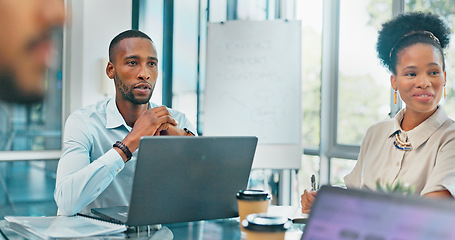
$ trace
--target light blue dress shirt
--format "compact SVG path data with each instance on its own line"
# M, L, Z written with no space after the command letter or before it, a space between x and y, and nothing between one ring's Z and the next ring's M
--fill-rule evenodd
M57 171L56 186L54 197L58 207L58 215L73 215L77 213L89 213L92 208L116 206L128 206L131 193L134 171L136 163L137 151L133 153L133 157L125 165L120 154L111 146L117 141L122 141L132 128L126 124L115 103L115 97L86 107L76 111L69 116L65 124L62 156L59 161ZM195 133L195 129L183 113L168 108L170 113L177 122L179 128L187 128ZM151 109L160 105L150 102Z

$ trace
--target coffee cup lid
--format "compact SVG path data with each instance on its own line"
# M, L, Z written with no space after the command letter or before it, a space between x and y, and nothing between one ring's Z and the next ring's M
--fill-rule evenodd
M269 216L263 213L261 214L251 214L247 216L245 220L242 221L242 226L246 229L251 231L268 232L275 232L286 231L290 228L292 224L288 218L279 216Z
M245 190L242 190L237 193L237 199L251 201L256 201L269 200L271 199L271 195L269 193L262 190L258 190L249 189Z

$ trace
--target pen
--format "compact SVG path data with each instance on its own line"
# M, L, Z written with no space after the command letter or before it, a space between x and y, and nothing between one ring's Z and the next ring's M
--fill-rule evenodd
M316 191L317 190L316 187L315 175L313 174L311 177L311 186L313 191Z

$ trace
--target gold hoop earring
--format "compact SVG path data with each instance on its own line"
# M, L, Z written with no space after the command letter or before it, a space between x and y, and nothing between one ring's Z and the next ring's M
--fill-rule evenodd
M443 89L444 99L446 99L446 90L445 85Z
M397 104L397 92L395 89L394 96L394 104Z

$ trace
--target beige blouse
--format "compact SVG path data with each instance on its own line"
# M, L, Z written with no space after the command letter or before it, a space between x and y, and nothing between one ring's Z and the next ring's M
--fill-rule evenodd
M401 129L400 125L406 109L401 110L394 119L388 119L375 124L369 128L363 140L360 151L357 163L352 172L344 178L347 187L375 189L377 180L383 187L387 184L395 184L399 181L403 184L408 184L414 186L416 194L422 195L430 192L439 191L447 189L455 197L455 122L449 118L440 105L435 113L417 127L411 130L406 132ZM404 151L399 149L394 146L395 134L398 131L402 140L411 142L412 151Z

